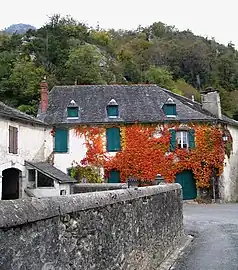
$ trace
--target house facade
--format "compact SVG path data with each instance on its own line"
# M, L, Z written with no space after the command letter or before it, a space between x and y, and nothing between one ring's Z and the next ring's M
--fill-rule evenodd
M99 168L104 181L113 182L125 182L135 179L149 183L158 176L162 177L166 182L179 182L183 187L185 199L194 199L205 191L211 193L212 198L227 201L237 200L238 172L236 168L238 143L237 142L238 133L237 122L222 115L219 94L213 89L208 89L202 95L202 104L195 102L154 85L84 85L80 86L66 86L54 87L49 94L45 89L37 118L52 127L51 133L53 142L53 158L54 166L66 174L76 161L81 167L90 166Z
M0 199L6 200L9 199L16 199L24 197L33 196L38 197L59 195L70 194L69 187L69 183L74 181L74 180L56 169L46 161L51 157L53 147L52 140L50 133L51 129L48 125L39 120L10 107L0 102L0 131L1 135L0 142Z

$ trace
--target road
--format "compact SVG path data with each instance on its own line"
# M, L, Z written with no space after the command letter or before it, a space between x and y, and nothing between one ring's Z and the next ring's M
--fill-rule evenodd
M238 270L238 204L214 204L206 205L184 204L184 216L185 232L194 236L194 240L184 252L183 256L178 261L173 268L177 270Z

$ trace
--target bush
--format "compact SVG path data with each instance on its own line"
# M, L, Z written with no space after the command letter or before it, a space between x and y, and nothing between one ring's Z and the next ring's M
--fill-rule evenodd
M76 166L72 166L70 170L70 176L74 178L80 182L83 182L83 180L86 180L87 183L102 183L102 179L100 175L99 170L98 168L94 168L89 166L80 166L78 163Z

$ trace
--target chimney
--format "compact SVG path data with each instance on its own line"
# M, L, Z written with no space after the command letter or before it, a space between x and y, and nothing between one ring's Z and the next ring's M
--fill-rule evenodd
M48 106L48 92L49 94L48 88L48 84L46 80L46 75L40 84L40 97L41 97L40 101L40 105L41 113L46 113Z
M221 105L219 91L211 87L207 87L204 92L203 90L201 93L201 96L202 108L208 111L218 118L220 119L222 118L221 109Z

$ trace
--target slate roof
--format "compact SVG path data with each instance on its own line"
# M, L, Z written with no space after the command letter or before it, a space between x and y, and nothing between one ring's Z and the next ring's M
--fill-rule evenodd
M207 113L205 114L209 115L214 118L214 114L213 116L210 112L203 109L202 108L202 104L198 102L194 101L194 102L190 100L190 99L174 93L168 90L164 89L164 91L168 92L169 94L177 99L178 99L182 102L187 106L191 107L203 113ZM215 119L221 122L227 123L229 124L238 126L238 121L235 120L228 117L224 115L222 115L222 119Z
M61 183L73 183L78 182L73 178L72 178L60 170L53 166L47 162L37 162L37 163L26 161L26 165L30 165L32 167L36 169L42 173L52 178Z
M193 120L202 121L217 121L216 117L201 108L201 104L197 103L178 95L175 95L171 92L156 85L147 85L88 85L66 86L57 86L52 89L49 95L49 106L46 114L39 114L38 117L42 120L49 124L91 124L119 122L128 123L139 122L143 123L160 122L172 121L175 120L180 122ZM176 104L177 116L173 118L166 116L162 109L163 104L170 98L172 98ZM119 104L119 118L115 119L116 118L111 119L107 117L106 107L113 98ZM79 105L79 119L67 119L67 107L70 103L72 99Z
M0 116L7 118L15 119L15 120L27 122L35 124L45 125L45 123L36 118L35 118L24 113L18 110L13 108L6 105L2 102L0 102Z

